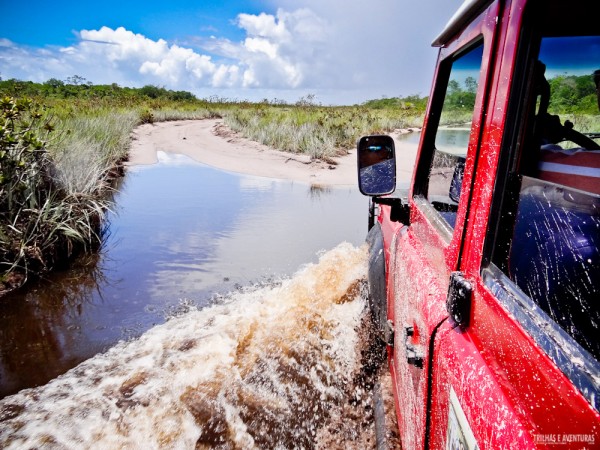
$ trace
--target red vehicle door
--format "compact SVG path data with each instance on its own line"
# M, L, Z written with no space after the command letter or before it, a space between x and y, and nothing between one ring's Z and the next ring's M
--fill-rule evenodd
M451 44L441 50L433 88L424 126L410 201L410 226L401 228L391 243L390 275L388 279L388 288L393 306L394 345L390 361L394 382L398 422L403 448L410 449L425 448L428 443L428 422L429 376L432 370L431 350L437 330L447 322L446 302L451 274L458 268L459 256L468 212L475 158L480 140L480 132L485 111L486 89L493 64L494 37L500 3L494 2L479 13ZM382 228L388 228L384 222Z
M401 298L410 305L397 318L434 334L433 339L418 342L429 350L431 390L426 405L411 404L415 416L427 409L429 418L424 420L426 448L502 449L557 448L590 449L600 447L599 364L600 230L600 178L588 179L593 169L585 166L549 183L545 153L579 159L563 163L573 168L599 157L598 132L594 143L575 131L585 124L574 117L574 124L562 127L555 124L550 137L546 124L552 110L552 91L559 80L552 75L579 77L589 71L579 82L593 82L587 52L596 53L600 40L596 21L586 18L586 2L574 0L566 11L560 1L528 2L517 0L504 4L496 34L497 57L485 63L490 66L484 121L473 123L457 217L460 221L462 202L469 196L459 255L444 248L446 274L437 275L436 284L423 293L414 288ZM453 316L433 329L446 295L442 283L452 268L457 267L447 304ZM430 239L413 240L429 255L440 255L431 224L419 218L418 222ZM413 277L442 273L423 261L422 265L395 262ZM402 361L395 361L400 377L410 377L424 385L423 375ZM451 52L464 41L462 35L447 47ZM401 341L396 343L395 359L403 357ZM484 57L487 36L483 28ZM403 434L411 432L405 420ZM464 183L473 185L468 195ZM551 165L556 174L565 172ZM421 448L421 442L415 439L415 448ZM553 124L560 118L552 114Z

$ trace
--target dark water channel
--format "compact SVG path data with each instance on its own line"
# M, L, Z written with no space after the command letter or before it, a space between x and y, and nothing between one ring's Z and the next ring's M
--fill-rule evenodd
M201 307L210 304L216 296L246 285L265 283L291 274L304 264L317 260L320 251L330 249L343 241L359 246L365 238L367 201L354 186L339 188L309 186L304 184L228 173L210 168L182 156L160 153L158 165L131 167L117 193L115 211L110 215L108 235L103 248L98 254L81 259L68 271L51 276L3 299L0 305L0 396L10 395L24 388L43 384L96 354L107 350L120 341L139 337L142 333L192 305Z

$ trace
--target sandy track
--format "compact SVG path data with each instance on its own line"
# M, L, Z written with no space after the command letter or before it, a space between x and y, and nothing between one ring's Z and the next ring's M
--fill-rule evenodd
M165 122L138 126L133 133L128 165L136 165L153 164L157 162L157 151L182 154L202 163L227 171L281 179L288 179L309 184L328 185L357 185L356 149L351 150L349 155L335 158L336 164L319 161L311 161L310 157L275 150L269 147L241 137L227 128L220 119L205 119ZM398 177L400 181L409 179L414 159L414 152L404 153L402 158L398 158Z

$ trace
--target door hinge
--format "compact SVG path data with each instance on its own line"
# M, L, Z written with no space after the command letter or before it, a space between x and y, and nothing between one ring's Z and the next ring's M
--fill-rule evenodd
M462 326L467 326L469 322L471 306L472 290L472 284L464 277L464 273L460 272L451 272L449 287L446 305L448 313L456 323Z
M407 226L410 225L410 206L407 198L389 197L373 197L372 202L376 204L386 205L391 206L390 220L394 222L400 222Z

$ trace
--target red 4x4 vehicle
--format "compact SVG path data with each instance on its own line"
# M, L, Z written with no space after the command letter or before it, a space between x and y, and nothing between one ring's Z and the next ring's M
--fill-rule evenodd
M371 196L369 281L371 310L388 354L400 436L404 449L459 449L600 448L600 162L598 98L600 59L600 17L596 1L528 0L466 1L434 43L440 50L411 185L407 191L395 190L395 153L393 140L387 136L366 136L358 142L359 185L362 193Z

